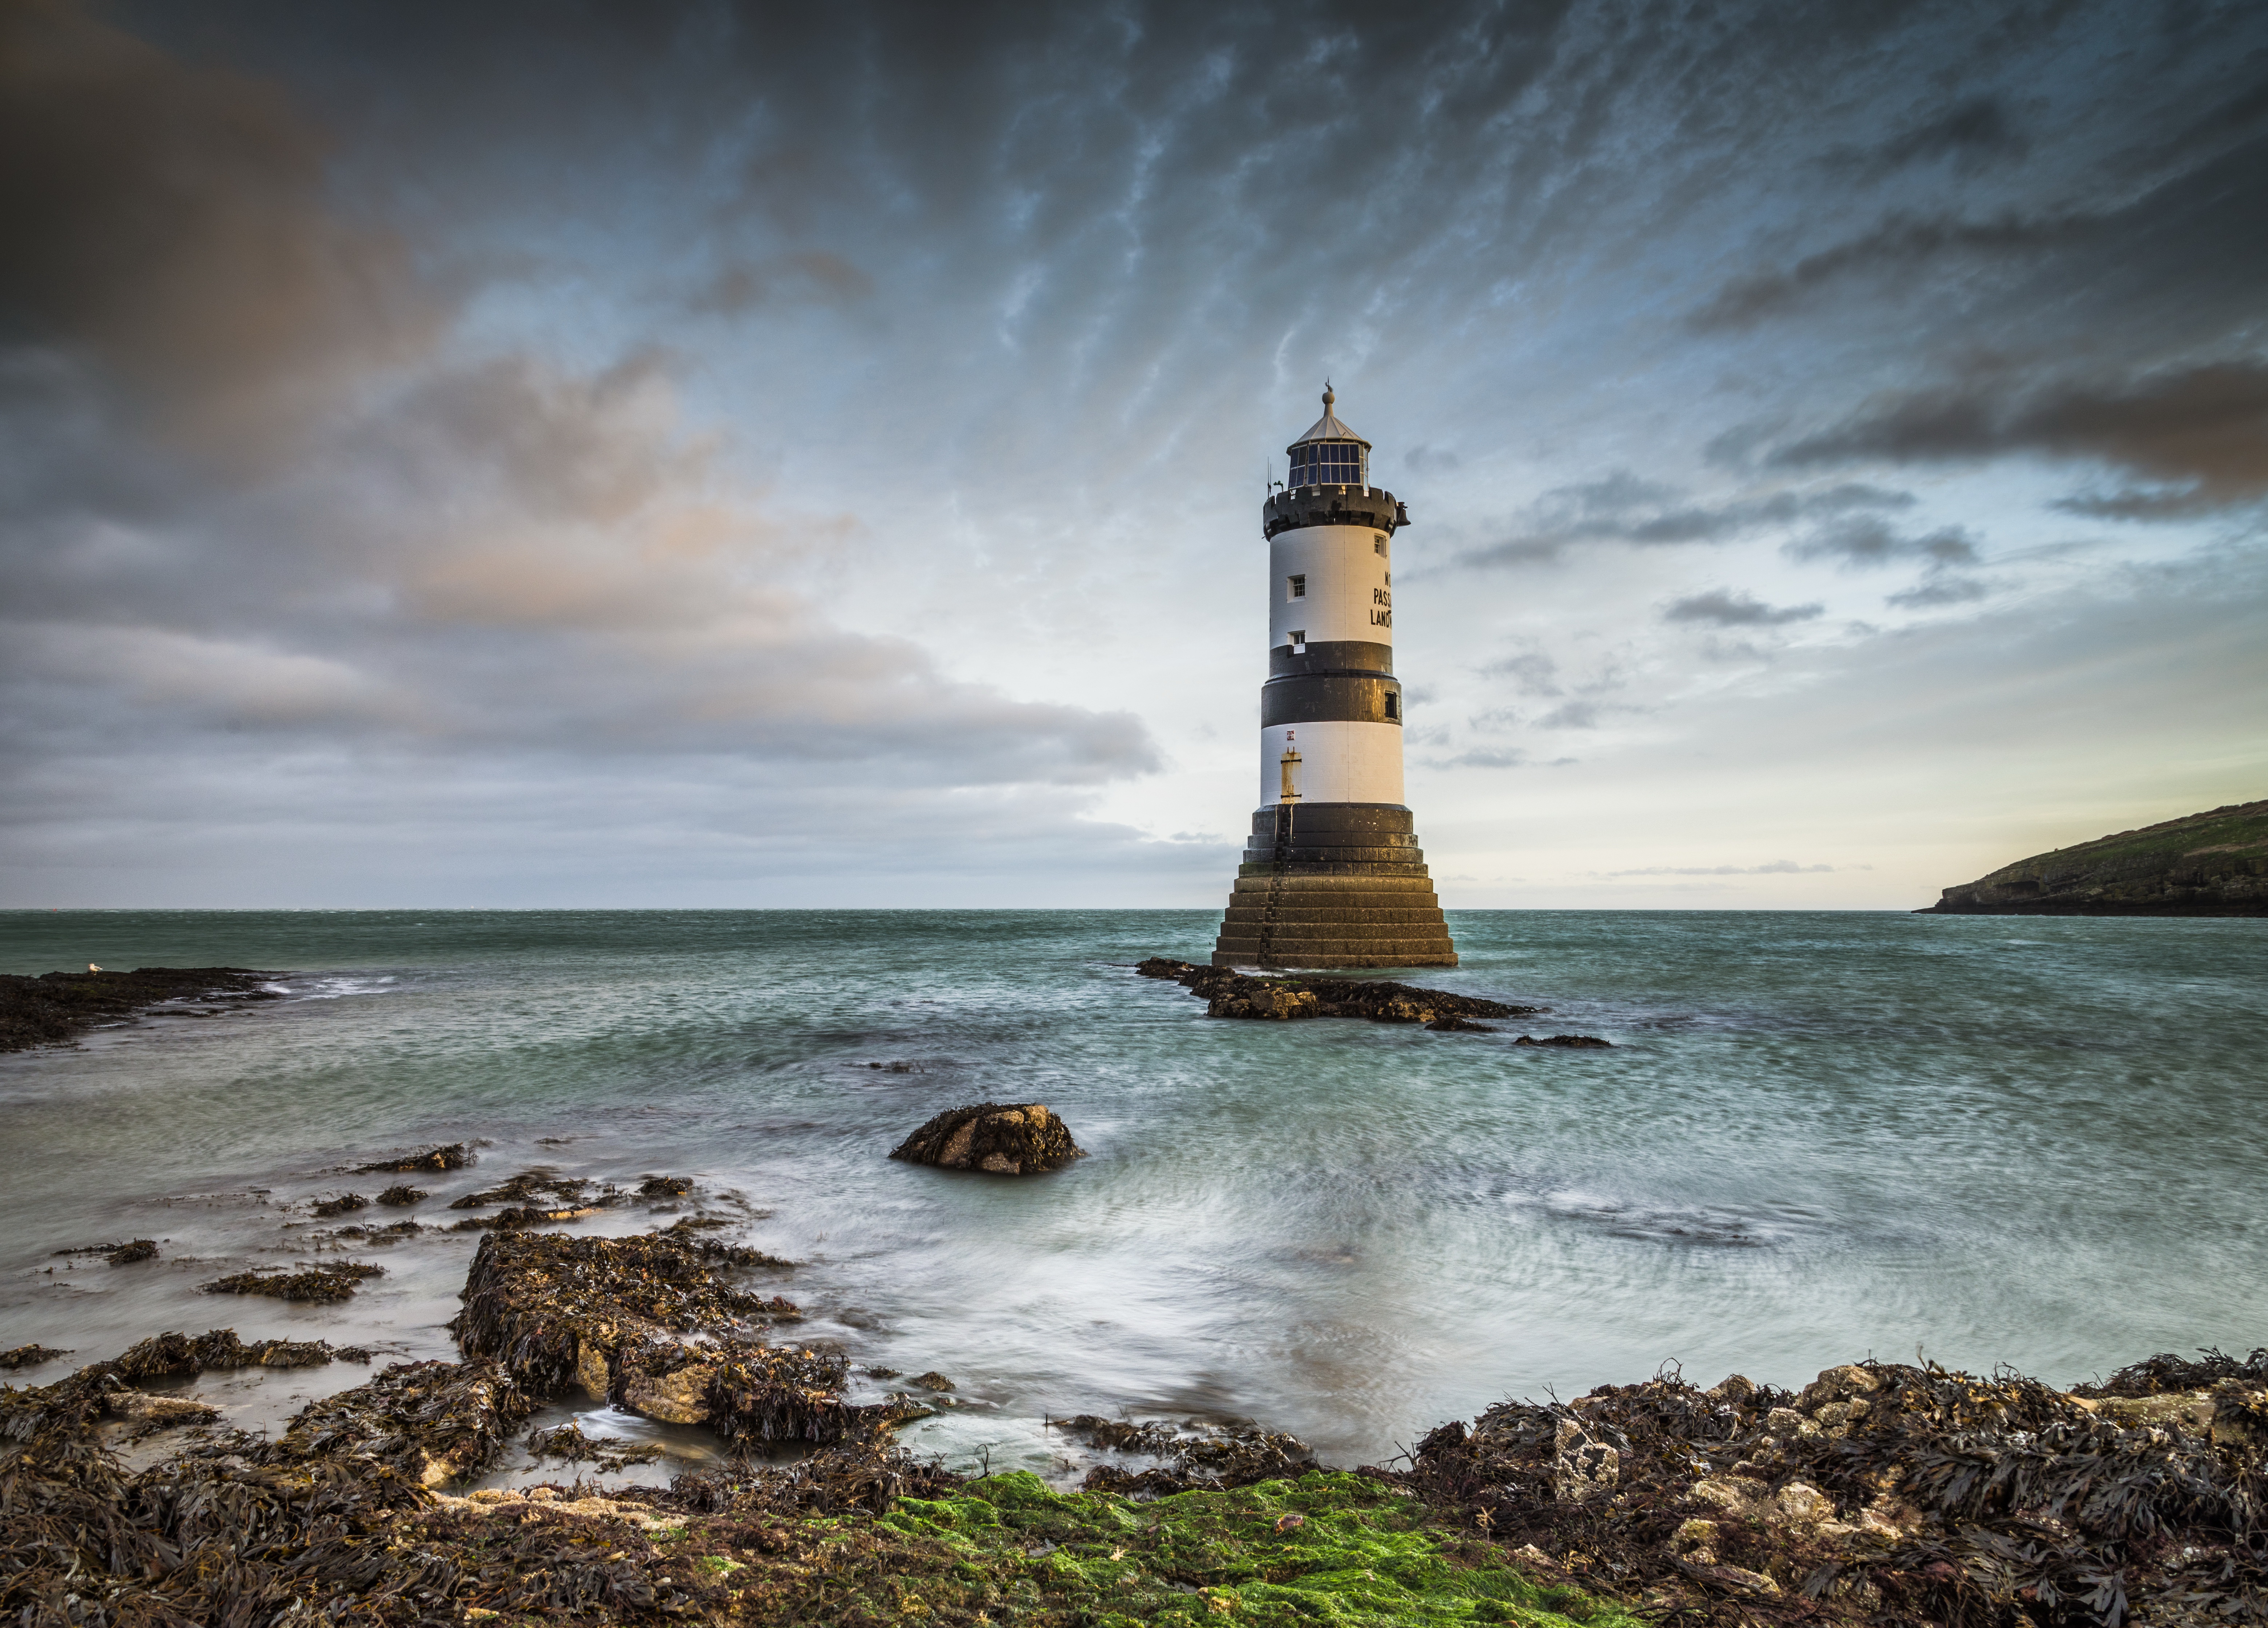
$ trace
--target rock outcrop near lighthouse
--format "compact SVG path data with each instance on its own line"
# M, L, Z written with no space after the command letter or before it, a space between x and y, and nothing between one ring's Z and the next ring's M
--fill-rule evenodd
M889 1158L946 1169L979 1170L998 1175L1026 1175L1057 1170L1084 1155L1061 1118L1043 1104L1008 1104L987 1103L947 1111L930 1119L891 1152Z
M2220 808L2020 860L1971 883L1945 889L1931 913L2242 916L2268 915L2268 799Z

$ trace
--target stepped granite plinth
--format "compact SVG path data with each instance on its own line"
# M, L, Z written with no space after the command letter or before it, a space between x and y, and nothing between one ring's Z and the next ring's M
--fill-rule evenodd
M1335 968L1455 965L1458 958L1414 833L1412 812L1403 807L1341 803L1308 806L1285 804L1258 810L1212 957L1216 966Z

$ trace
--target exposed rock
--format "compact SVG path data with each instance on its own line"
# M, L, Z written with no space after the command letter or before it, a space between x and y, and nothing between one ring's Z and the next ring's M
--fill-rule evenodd
M943 1374L931 1370L911 1379L908 1382L912 1385L937 1392L949 1392L956 1389L954 1382Z
M1561 1035L1541 1038L1522 1035L1513 1043L1518 1046L1545 1046L1568 1048L1610 1048L1611 1043L1595 1037Z
M1135 970L1144 977L1175 980L1208 1002L1208 1016L1282 1020L1314 1017L1358 1017L1377 1022L1420 1024L1445 1031L1488 1031L1463 1020L1532 1015L1546 1008L1518 1006L1381 980L1359 981L1324 977L1257 978L1225 968L1201 966L1161 957L1139 962Z
M1614 1491L1620 1479L1621 1450L1609 1441L1604 1432L1571 1417L1559 1419L1554 1436L1555 1493L1561 1501L1580 1501Z
M946 1111L926 1122L889 1154L891 1159L955 1170L974 1170L1010 1176L1055 1170L1084 1155L1062 1120L1045 1105L985 1103Z
M1970 884L1949 887L1926 913L2045 914L2268 915L2268 800L2229 805L2020 860Z
M189 1398L150 1395L127 1388L108 1393L104 1399L106 1411L113 1416L130 1420L155 1430L186 1425L211 1422L220 1417L220 1408Z
M241 968L146 968L129 972L51 972L34 978L0 973L0 1052L68 1043L96 1025L117 1022L163 1002L185 999L227 1002L269 1001L281 997L262 986L284 974Z

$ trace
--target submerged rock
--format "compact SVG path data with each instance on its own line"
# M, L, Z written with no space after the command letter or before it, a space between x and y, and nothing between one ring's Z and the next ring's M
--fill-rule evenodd
M1611 1049L1611 1043L1601 1038L1572 1035L1560 1035L1541 1038L1522 1035L1513 1043L1516 1045L1556 1047L1575 1049Z
M1055 1170L1085 1155L1059 1117L1045 1105L985 1103L946 1111L926 1122L889 1154L891 1159L946 1169L971 1170L1011 1176Z
M432 1148L420 1152L386 1158L353 1167L353 1173L359 1174L453 1170L464 1168L472 1162L473 1155L468 1144L458 1143Z
M43 1363L72 1353L68 1350L50 1348L33 1343L0 1352L0 1368L14 1370Z

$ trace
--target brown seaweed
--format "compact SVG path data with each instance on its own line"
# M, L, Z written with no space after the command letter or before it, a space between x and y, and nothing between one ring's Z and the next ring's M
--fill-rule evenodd
M368 1350L357 1346L334 1347L320 1340L298 1341L270 1338L245 1343L232 1329L220 1329L195 1337L174 1331L144 1339L107 1365L126 1380L190 1376L205 1370L231 1370L256 1366L284 1368L318 1366L338 1360L369 1361Z
M430 1195L425 1191L403 1183L386 1188L377 1197L376 1202L382 1206L399 1207L411 1206L422 1201Z
M2073 1386L2070 1395L2084 1397L2138 1397L2208 1389L2227 1379L2268 1386L2268 1347L2256 1348L2242 1361L2230 1357L2213 1347L2204 1347L2195 1361L2170 1353L2160 1353L2116 1371L2107 1382Z
M318 1201L312 1206L313 1212L316 1216L328 1219L361 1210L368 1206L369 1200L361 1195L350 1192L335 1199Z
M137 1239L123 1243L111 1243L72 1247L55 1250L55 1255L101 1254L107 1264L114 1266L136 1263L155 1258L159 1253L157 1240Z
M606 1438L593 1439L584 1434L578 1421L571 1419L552 1429L530 1432L526 1444L530 1454L539 1457L558 1457L571 1463L592 1462L601 1470L616 1470L660 1458L664 1450L658 1443L637 1443Z
M1111 1420L1090 1414L1051 1421L1052 1426L1097 1448L1158 1458L1161 1463L1135 1471L1111 1463L1094 1466L1082 1483L1082 1490L1142 1498L1161 1497L1200 1488L1226 1489L1298 1476L1316 1466L1312 1448L1294 1436L1249 1424L1221 1426L1192 1421L1180 1428L1162 1421Z
M328 1264L294 1272L244 1272L201 1286L201 1293L255 1294L298 1302L335 1302L351 1297L365 1279L384 1274L384 1267L368 1263L343 1262Z

